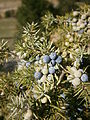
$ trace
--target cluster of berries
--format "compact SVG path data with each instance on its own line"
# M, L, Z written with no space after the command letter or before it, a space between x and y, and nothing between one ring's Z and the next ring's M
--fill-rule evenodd
M73 85L73 86L77 87L80 83L80 81L85 82L89 81L88 80L88 77L86 73L84 73L83 69L78 69L77 71L76 67L71 67L70 70L71 74L69 76L68 74L67 81L68 79L70 83L71 82Z
M89 11L82 13L79 11L74 11L73 14L73 16L69 18L68 17L67 24L72 26L73 31L77 33L77 35L82 35L85 31L85 33L90 34L90 11Z
M57 70L56 66L62 62L62 57L57 55L56 52L52 52L50 55L46 55L39 57L40 56L36 56L35 68L36 72L35 72L34 76L36 80L40 80L42 77L46 77L52 75L56 73L56 68Z

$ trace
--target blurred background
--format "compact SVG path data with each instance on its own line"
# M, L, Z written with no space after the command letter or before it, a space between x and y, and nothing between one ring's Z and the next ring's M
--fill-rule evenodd
M17 31L17 25L16 14L18 9L21 5L21 0L0 0L0 39L4 39L9 41L9 47L10 45L12 49L12 45L14 45L14 41Z
M69 12L73 9L73 10L78 8L79 10L79 6L77 6L84 3L86 4L90 4L90 0L0 0L0 40L3 39L4 39L9 41L9 45L12 50L14 48L14 44L17 38L18 40L21 32L22 34L22 28L27 22L31 23L33 21L40 23L41 19L42 16L48 11L49 11L55 15L53 16L60 15L64 15ZM79 1L79 5L78 3Z

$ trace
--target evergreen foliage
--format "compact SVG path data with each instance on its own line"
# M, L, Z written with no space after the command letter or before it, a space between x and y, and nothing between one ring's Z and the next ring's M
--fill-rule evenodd
M0 106L2 114L1 117L5 115L6 120L14 120L12 119L19 120L60 120L76 120L80 119L84 120L89 118L89 113L90 93L89 88L90 90L90 79L87 72L89 65L86 65L82 62L83 58L89 59L88 45L90 38L88 32L84 28L84 33L78 35L78 32L73 30L73 25L68 22L68 17L71 17L71 21L75 16L75 10L74 12L65 16L60 16L54 17L54 15L49 12L42 17L42 21L40 26L36 23L30 23L32 24L27 23L26 27L23 28L23 32L21 40L16 45L16 50L15 55L17 55L20 60L17 69L10 74L4 75L0 78ZM89 6L85 7L76 12L80 12L82 16L83 15L87 14L87 16L85 19L89 27L88 19L90 18L90 14L88 15L88 11L90 10ZM81 18L76 19L82 19Z

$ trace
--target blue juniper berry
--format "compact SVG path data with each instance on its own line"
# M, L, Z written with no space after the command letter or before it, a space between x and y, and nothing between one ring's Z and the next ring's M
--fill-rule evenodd
M87 74L83 74L81 77L81 80L84 82L88 81L88 77Z
M43 58L43 62L45 63L49 63L50 61L50 57L48 55L44 55Z
M56 73L55 72L55 68L54 67L50 67L49 69L49 73L52 74Z
M78 31L78 34L83 34L84 32L84 30L82 29Z
M42 73L40 72L35 72L34 75L35 79L37 79L37 80L41 78L42 77Z
M58 56L57 60L56 58L56 63L60 64L62 61L62 57L60 56Z
M55 60L57 56L56 52L52 52L50 55L50 58L53 60Z

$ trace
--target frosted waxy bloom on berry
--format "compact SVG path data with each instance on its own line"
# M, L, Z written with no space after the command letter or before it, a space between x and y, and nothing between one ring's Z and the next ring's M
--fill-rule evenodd
M84 29L82 29L78 31L78 34L83 34L84 33Z
M45 104L46 102L47 104L47 97L45 97L41 99L41 103Z
M20 51L19 53L18 51L17 55L20 59L22 53Z
M83 74L81 77L81 80L84 82L88 81L88 77L87 74Z
M52 74L56 73L55 72L55 68L54 67L50 67L49 69L49 73Z
M55 60L57 56L56 52L52 52L50 55L50 58L53 60Z
M38 98L38 95L34 93L33 97L36 99Z
M37 61L41 60L40 59L39 55L37 55L36 58Z
M83 21L82 20L78 20L77 25L79 28L80 26L81 25Z
M88 28L87 33L90 34L90 29L89 30Z
M45 82L47 78L46 75L43 75L39 81L41 82Z
M71 71L74 72L78 71L77 70L76 67L71 67Z
M50 61L50 57L48 55L44 55L43 58L43 62L45 63L49 63Z
M73 22L77 22L77 18L73 18L72 22L73 20Z
M20 60L22 61L18 62L18 70L19 70L23 69L26 63L26 61L24 60Z
M26 67L29 67L30 66L30 62L27 62L26 65Z
M29 108L26 113L24 115L24 120L31 120L32 116L32 112Z
M51 60L52 67L53 65L54 67L56 63L55 60Z
M80 26L77 26L77 31L81 30L80 29Z
M58 56L57 60L56 58L56 63L60 64L62 61L62 57L60 56Z
M78 53L79 51L80 53L80 49L78 48L74 51Z
M23 66L22 65L18 65L18 70L22 70L23 68Z
M69 40L69 42L73 42L73 37L70 37Z
M78 78L74 78L72 81L73 86L76 87L80 84L80 79Z
M38 66L39 62L37 61L35 61L34 65L37 66Z
M85 28L85 24L83 22L80 26L80 28L83 28L81 29Z
M68 17L67 22L69 22L70 23L72 18L70 17Z
M40 79L42 77L42 73L40 72L35 72L34 76L36 80L37 78L37 80Z
M72 26L76 26L76 23L72 22Z
M67 33L66 38L70 38L71 36L72 35L68 34Z
M90 31L90 24L89 22L87 26L88 28Z
M73 11L73 16L75 17L79 15L79 12L77 11Z
M48 73L48 69L49 68L45 67L42 69L42 73L45 75L49 74Z
M86 26L88 22L86 21L84 22L85 26Z
M50 81L53 79L53 75L51 74L50 73L47 77L47 80Z
M81 71L78 70L74 72L74 76L79 78L80 76L81 78Z
M71 67L70 69L71 75L74 75L74 77L79 77L77 78L81 77L82 72L83 71L79 69L78 71L76 68L77 67Z
M70 83L71 82L74 87L77 87L80 83L80 78L82 73L83 72L79 70L81 69L77 70L76 67L72 67L68 69L71 69L69 70L71 74L67 76L67 81L68 79Z
M68 48L69 45L69 42L65 42L65 44Z
M82 20L85 20L87 18L87 14L83 14L81 17Z

